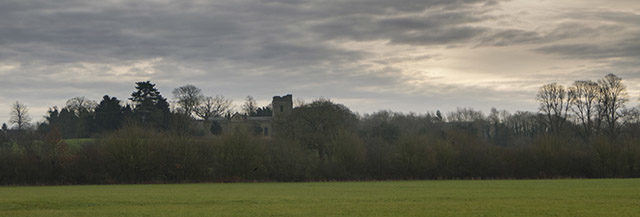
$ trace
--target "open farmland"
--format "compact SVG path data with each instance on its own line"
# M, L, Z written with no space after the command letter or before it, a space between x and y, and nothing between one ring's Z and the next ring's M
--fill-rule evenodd
M195 184L145 185L67 186L19 187L0 187L0 216L640 216L640 180L634 179L602 180L508 180L486 181L405 181L381 182L278 183Z

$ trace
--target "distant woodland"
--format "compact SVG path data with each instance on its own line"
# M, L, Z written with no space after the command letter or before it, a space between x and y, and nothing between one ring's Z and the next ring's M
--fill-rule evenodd
M627 105L631 99L621 78L611 73L596 81L579 80L568 86L552 83L541 86L535 99L539 102L539 112L511 112L493 109L487 114L471 108L463 108L444 114L439 111L419 114L384 111L363 115L356 114L346 107L326 99L320 99L307 103L296 100L294 109L288 116L273 120L273 135L267 137L250 128L221 133L216 120L233 115L232 102L223 96L204 96L199 88L188 84L172 91L175 101L170 103L150 81L137 82L129 99L119 99L106 95L98 102L82 97L71 98L63 107L51 107L42 123L32 123L27 106L17 101L11 106L11 120L0 129L0 185L155 183L266 181L394 180L417 179L506 179L640 177L640 110ZM237 113L248 116L272 116L270 105L259 106L251 96Z

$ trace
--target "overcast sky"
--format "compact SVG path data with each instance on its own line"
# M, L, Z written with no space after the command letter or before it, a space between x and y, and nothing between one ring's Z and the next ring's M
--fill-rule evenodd
M201 88L206 95L224 95L240 103L246 95L253 95L261 105L266 105L273 95L292 94L307 101L322 97L341 103L362 114L385 109L402 112L452 111L459 107L471 107L486 111L491 108L536 111L535 93L542 84L556 81L567 86L575 80L598 79L610 72L622 77L632 98L630 105L636 105L640 94L640 3L636 0L510 0L300 0L154 1L16 0L0 0L0 123L8 122L10 105L17 100L27 105L34 120L40 120L50 106L62 107L68 98L83 96L98 101L105 93L125 100L133 91L135 81L152 80L163 95L172 100L171 89L190 83Z

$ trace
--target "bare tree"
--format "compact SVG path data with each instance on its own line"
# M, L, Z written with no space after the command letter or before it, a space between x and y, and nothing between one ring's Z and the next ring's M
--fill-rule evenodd
M594 128L594 121L596 118L596 111L598 103L598 100L600 89L599 85L595 82L591 81L575 81L572 87L568 88L568 95L571 99L571 109L573 113L576 117L578 121L582 126L585 137L589 137L593 132Z
M81 116L82 113L93 112L95 108L96 108L98 104L94 101L90 100L83 96L79 96L81 97L75 97L68 100L67 100L65 109L66 108L77 116Z
M195 111L196 115L205 120L209 120L215 117L219 117L223 115L231 109L232 101L231 99L228 99L223 96L218 95L214 97L204 97L202 101L200 106L197 107Z
M294 104L294 107L300 107L305 105L306 104L304 100L305 99L300 98L296 98L293 104Z
M484 115L481 111L477 111L471 108L456 108L458 109L454 112L449 112L447 116L447 121L452 122L472 122L482 120L486 117Z
M556 131L560 129L566 120L571 101L571 98L567 96L567 92L563 86L556 83L551 83L542 86L538 92L536 99L540 104L539 111L545 115L548 126L551 131Z
M625 103L629 101L629 97L626 91L626 87L622 82L621 78L613 74L608 74L602 79L598 81L600 87L599 102L597 109L598 109L599 124L604 124L607 130L611 136L616 136L620 125L618 122L623 116L623 111L625 107Z
M28 127L31 120L31 119L28 114L28 110L27 106L17 101L12 105L11 110L11 117L9 122L16 125L16 126L18 130L22 130L27 127Z
M172 93L177 101L177 103L180 108L182 112L188 116L191 116L195 111L202 101L204 97L201 92L201 90L193 85L190 84L183 86L174 89Z
M252 96L247 96L245 102L242 106L242 109L245 114L249 116L254 116L256 113L258 106L257 108L257 104L255 100Z
M530 136L534 135L537 129L538 123L536 114L529 112L519 111L509 117L504 121L507 128L509 128L514 135L523 136Z

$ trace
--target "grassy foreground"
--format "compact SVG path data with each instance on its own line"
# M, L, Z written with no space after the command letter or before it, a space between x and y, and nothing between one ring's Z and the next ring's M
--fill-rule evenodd
M509 180L487 181L420 181L364 182L294 183L187 184L157 185L66 186L24 187L0 187L0 216L640 216L640 180L635 179L603 180Z

